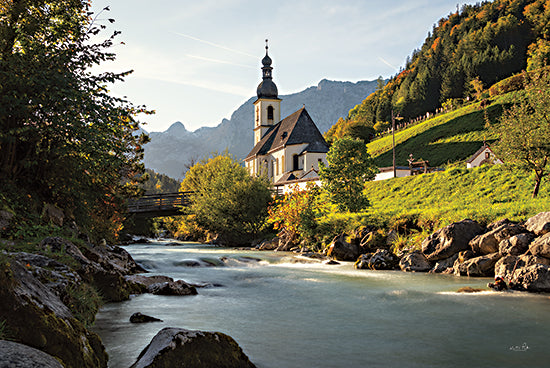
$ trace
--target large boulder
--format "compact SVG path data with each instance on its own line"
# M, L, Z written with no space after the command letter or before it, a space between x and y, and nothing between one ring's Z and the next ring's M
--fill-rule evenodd
M197 291L195 287L189 284L182 280L176 280L178 281L164 282L156 283L149 286L147 289L148 292L157 295L175 295L179 296L192 295L197 295Z
M494 253L499 251L499 244L500 242L513 236L525 232L525 229L519 225L511 223L505 223L484 234L478 235L471 240L469 244L474 253L480 255L484 255Z
M399 259L396 255L385 249L379 249L374 253L370 253L361 255L356 262L354 266L358 269L387 270L393 270L399 268Z
M453 223L439 230L432 234L422 242L422 251L428 261L436 261L448 258L461 251L469 249L469 241L483 232L483 228L477 222L467 219Z
M533 265L519 269L518 274L514 281L514 287L517 288L532 292L550 292L550 266L538 263Z
M502 240L499 244L498 249L502 256L511 255L519 255L524 253L528 250L529 246L533 239L533 235L530 233L522 233L513 236L507 239Z
M255 366L244 353L234 339L222 333L216 332L193 331L179 328L164 328L155 335L150 343L141 353L131 368L183 367L204 368L254 368Z
M503 257L496 263L495 268L495 275L502 276L505 280L509 281L514 282L519 273L519 269L525 268L537 264L541 264L550 265L550 260L545 258L531 255L525 255L517 256L510 255Z
M401 270L411 272L425 272L431 269L433 267L430 263L422 253L418 251L413 252L409 253L402 257L399 263Z
M550 212L542 212L530 218L525 222L525 226L527 230L533 232L538 236L543 235L550 232Z
M64 368L54 357L34 348L21 344L15 342L0 340L0 367L9 368Z
M359 255L359 250L357 245L347 242L344 235L340 235L335 237L329 246L327 252L327 256L333 259L340 261L355 261Z
M496 252L491 254L477 257L466 260L461 263L457 260L454 266L454 271L455 275L463 276L480 277L494 276L494 269L497 262L501 257L500 253Z
M173 282L173 278L165 276L155 275L157 276L133 275L127 275L123 278L134 287L134 289L138 290L142 293L146 293L148 287L156 283Z
M529 250L533 255L542 257L550 259L550 233L546 233L546 234L534 240L533 241L529 247Z
M48 257L37 254L22 252L10 253L17 261L26 266L29 272L38 280L64 302L68 298L72 291L77 290L83 281L79 274L68 266Z
M0 320L4 320L7 328L13 336L17 336L18 341L24 344L41 350L59 359L65 368L94 368L107 366L107 355L99 338L96 334L85 329L81 322L75 319L65 304L47 287L34 276L31 271L32 265L23 264L14 259L10 261L10 269L0 273Z
M106 301L118 301L127 300L131 294L141 291L138 289L134 289L131 284L124 279L124 275L145 271L133 259L128 252L119 247L113 247L106 245L93 246L91 245L84 245L79 248L68 240L58 237L49 237L42 240L39 245L39 249L45 251L71 257L76 261L75 269L83 280L91 284L98 289Z

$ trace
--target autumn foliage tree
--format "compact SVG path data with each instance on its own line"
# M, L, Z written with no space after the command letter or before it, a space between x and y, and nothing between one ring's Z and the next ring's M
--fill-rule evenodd
M295 245L302 241L315 236L314 232L317 226L316 219L320 206L318 201L320 194L320 188L312 184L308 184L305 188L302 189L296 186L293 190L286 193L275 200L269 208L269 214L268 221L277 232L278 237L287 243Z
M515 102L512 107L505 111L499 123L492 127L493 131L499 136L499 141L495 147L496 154L515 169L533 172L535 183L532 194L533 198L538 195L543 178L550 175L550 73L548 69L542 69L536 72L525 74L526 86L524 91L517 92L515 96Z
M90 2L79 0L54 1L46 0L0 0L0 176L3 193L9 193L16 201L25 197L32 198L38 203L50 203L63 209L67 215L99 237L112 235L119 225L125 197L132 194L136 187L131 183L142 170L143 144L147 142L147 136L134 134L138 127L137 114L148 111L142 106L136 106L125 99L111 96L106 88L109 84L121 81L130 73L91 73L90 67L116 58L110 50L119 31L99 43L92 42L105 26L94 22L90 11Z

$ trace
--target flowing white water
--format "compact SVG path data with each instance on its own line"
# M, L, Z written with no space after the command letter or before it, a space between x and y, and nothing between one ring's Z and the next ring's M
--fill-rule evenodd
M234 338L259 368L346 367L545 367L548 363L548 348L550 333L550 300L548 295L485 292L473 294L459 294L454 291L463 286L484 287L489 279L384 271L354 270L350 263L330 266L319 262L305 263L294 255L268 252L238 251L189 243L176 246L159 243L125 247L135 259L153 274L161 274L192 283L209 284L213 286L199 289L197 296L169 296L139 295L126 302L107 304L98 314L94 330L100 335L109 353L111 368L128 368L159 329L167 326L222 332ZM137 311L163 319L162 323L130 324L129 316Z

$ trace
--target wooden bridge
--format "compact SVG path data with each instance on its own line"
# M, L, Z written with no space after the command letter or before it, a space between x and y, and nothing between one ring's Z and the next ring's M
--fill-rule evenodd
M178 192L176 193L166 193L162 194L146 195L140 198L129 200L127 206L129 214L132 214L149 217L163 217L181 215L183 207L189 206L190 202L189 196L193 192Z

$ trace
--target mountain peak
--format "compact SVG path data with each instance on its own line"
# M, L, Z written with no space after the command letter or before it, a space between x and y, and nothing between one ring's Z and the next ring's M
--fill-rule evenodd
M178 121L174 123L165 131L168 133L176 135L180 135L188 133L187 129L185 128L184 124L179 121Z

